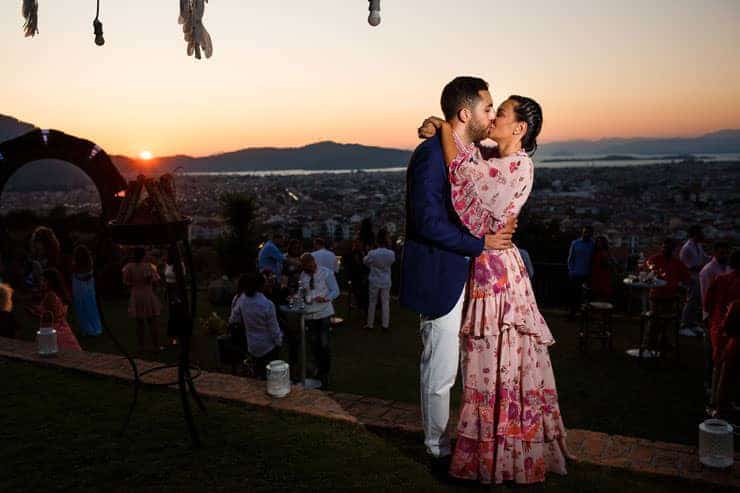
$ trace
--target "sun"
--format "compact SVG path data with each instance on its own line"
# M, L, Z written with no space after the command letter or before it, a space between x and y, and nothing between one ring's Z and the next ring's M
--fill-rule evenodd
M151 152L147 150L146 150L139 152L139 158L142 160L148 160L152 159L153 156Z

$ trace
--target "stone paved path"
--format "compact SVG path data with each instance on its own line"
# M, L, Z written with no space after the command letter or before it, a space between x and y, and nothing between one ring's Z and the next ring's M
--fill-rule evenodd
M226 374L204 371L196 381L196 388L203 397L268 407L373 427L388 428L421 434L419 407L415 405L344 393L306 390L294 385L289 395L280 399L271 398L265 391L265 382ZM579 462L626 469L637 472L657 474L696 480L722 485L740 487L740 454L736 456L734 468L722 471L711 470L700 465L696 447L574 429L569 429L567 440L569 448ZM134 379L128 360L120 356L100 353L65 351L52 358L41 358L36 353L36 345L31 342L0 338L0 357L26 361L42 366L68 368L91 374L111 377L127 381ZM142 380L146 384L164 384L176 381L176 369L172 368L145 375ZM140 372L161 365L155 362L136 360ZM169 385L175 390L177 385Z

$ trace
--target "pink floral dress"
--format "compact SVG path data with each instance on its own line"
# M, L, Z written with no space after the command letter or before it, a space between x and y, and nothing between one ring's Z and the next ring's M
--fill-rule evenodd
M40 304L33 310L38 313L43 317L49 313L53 318L53 326L57 335L57 345L60 350L66 349L77 350L82 350L78 341L67 320L68 310L68 306L59 297L55 292L49 291L44 296Z
M514 247L504 251L486 251L474 260L467 287L468 291L461 330L462 365L464 388L457 433L457 441L450 469L451 476L487 483L509 481L532 483L544 481L547 471L566 474L565 430L559 409L554 377L548 350L554 339L537 306L530 280L518 249ZM533 163L524 151L505 158L482 159L478 151L461 151L449 169L454 207L465 226L478 237L502 228L508 216L517 215L529 196L533 181Z

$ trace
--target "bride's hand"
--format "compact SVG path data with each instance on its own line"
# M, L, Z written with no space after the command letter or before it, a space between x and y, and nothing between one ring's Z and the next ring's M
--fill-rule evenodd
M424 120L422 124L418 129L418 134L419 138L424 138L424 139L433 137L444 122L444 120L434 116L430 116Z

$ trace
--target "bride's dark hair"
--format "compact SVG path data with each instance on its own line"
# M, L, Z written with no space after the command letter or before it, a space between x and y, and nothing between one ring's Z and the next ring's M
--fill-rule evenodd
M517 95L511 95L508 99L514 101L516 104L514 109L517 120L523 122L527 123L527 131L522 140L522 147L530 156L534 154L538 147L537 142L537 138L541 130L543 119L541 106L537 102L530 98Z

